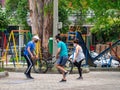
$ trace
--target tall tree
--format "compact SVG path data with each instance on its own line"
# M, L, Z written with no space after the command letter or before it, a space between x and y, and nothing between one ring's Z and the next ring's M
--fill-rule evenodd
M53 12L52 8L53 10L52 6L53 0L29 0L30 9L31 13L31 17L32 25L33 34L37 34L39 35L41 39L41 43L43 44L42 46L46 49L48 49L48 40L51 35L52 37L52 21L53 23L52 19L53 21L52 10Z
M48 42L49 38L53 36L53 0L44 0L44 22L43 27L44 25L43 30L43 41L44 47L47 51L48 49Z
M37 6L36 8L37 5L36 0L29 0L29 4L30 16L32 29L32 34L38 34L39 28L38 29L38 24L37 19L38 21L38 17Z

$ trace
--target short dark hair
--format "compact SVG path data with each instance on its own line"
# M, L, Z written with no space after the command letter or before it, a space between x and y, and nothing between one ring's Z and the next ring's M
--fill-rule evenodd
M57 39L61 40L60 34L58 34L54 37Z
M79 39L76 39L72 42L75 43L79 44Z

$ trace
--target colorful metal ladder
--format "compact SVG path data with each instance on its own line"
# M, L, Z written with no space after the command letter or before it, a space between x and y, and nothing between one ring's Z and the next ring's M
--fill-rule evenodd
M73 42L76 37L76 32L68 32L68 38L67 42L68 54L71 55L74 48L73 46Z

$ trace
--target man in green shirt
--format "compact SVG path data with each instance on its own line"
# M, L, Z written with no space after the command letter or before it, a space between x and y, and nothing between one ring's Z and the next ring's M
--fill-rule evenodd
M68 59L68 51L66 45L62 40L61 42L61 38L60 35L56 35L55 38L57 42L57 46L58 48L56 56L57 61L56 66L56 68L62 71L63 77L61 81L59 82L66 82L66 75L68 74L67 70L64 69L64 67Z

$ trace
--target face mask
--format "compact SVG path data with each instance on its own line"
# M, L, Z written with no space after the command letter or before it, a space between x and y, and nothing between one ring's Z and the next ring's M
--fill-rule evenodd
M78 45L74 44L72 45L75 47Z

